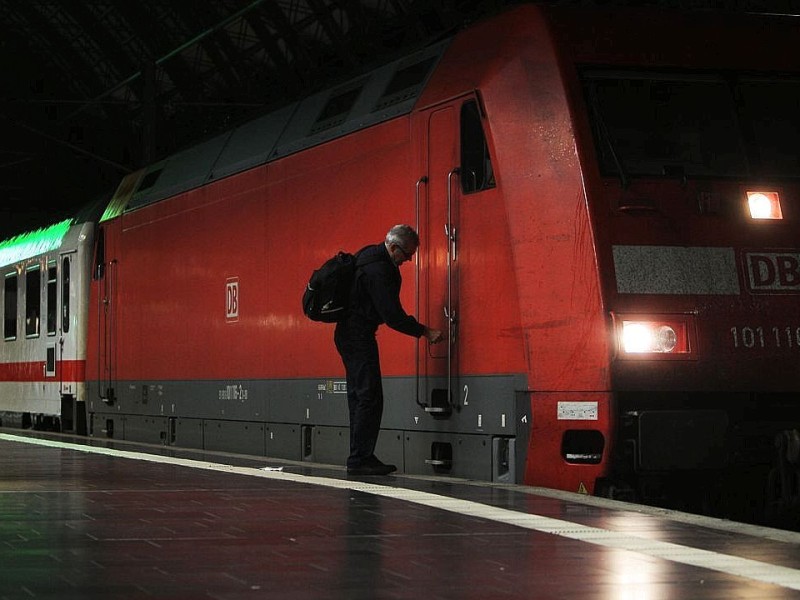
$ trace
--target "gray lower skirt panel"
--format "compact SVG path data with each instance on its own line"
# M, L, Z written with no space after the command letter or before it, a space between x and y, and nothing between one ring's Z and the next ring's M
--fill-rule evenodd
M89 384L90 435L141 442L293 460L344 465L349 449L348 412L345 385L338 380L300 381L192 382L128 382L118 387L113 402L105 402L93 394L99 387ZM375 452L382 460L396 464L402 473L437 474L485 480L515 482L521 480L530 419L519 418L527 413L528 394L517 392L525 387L521 376L462 377L446 414L429 410L416 402L413 379L389 378L384 380L385 397L383 427Z
M349 429L344 427L280 424L257 422L172 418L95 412L90 414L90 435L98 437L219 452L224 452L295 461L303 461L343 466L349 451ZM521 438L480 434L459 434L382 429L376 448L376 455L386 462L397 465L400 472L414 474L452 476L473 479L513 483L521 481L525 447Z

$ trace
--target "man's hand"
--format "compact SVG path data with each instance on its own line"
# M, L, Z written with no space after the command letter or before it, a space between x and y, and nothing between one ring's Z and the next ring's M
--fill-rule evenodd
M429 343L434 344L441 342L444 338L443 332L440 330L432 329L425 326L424 336L428 339Z

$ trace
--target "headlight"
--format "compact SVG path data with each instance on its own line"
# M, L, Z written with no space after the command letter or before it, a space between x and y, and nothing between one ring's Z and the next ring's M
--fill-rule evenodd
M690 350L687 327L685 321L622 320L621 335L621 350L626 354L688 354Z
M759 220L779 220L783 219L779 194L777 191L746 191L748 206L751 218Z

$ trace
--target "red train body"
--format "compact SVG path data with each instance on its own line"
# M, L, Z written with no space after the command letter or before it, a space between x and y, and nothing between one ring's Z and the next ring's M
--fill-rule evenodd
M403 221L418 227L422 241L416 264L404 267L403 303L420 320L447 331L450 342L431 348L384 328L379 335L387 400L379 451L406 472L447 474L606 494L669 498L675 480L720 492L716 481L734 470L753 476L752 487L772 481L772 492L760 501L778 503L787 490L776 483L775 438L792 438L800 425L800 317L800 246L797 141L800 58L794 50L793 20L776 17L546 9L525 5L463 31L451 40L321 93L133 175L122 183L99 225L88 313L87 398L89 419L94 435L342 464L348 441L343 369L332 343L332 328L303 318L299 300L309 274L331 254L379 241L390 226ZM763 191L783 218L753 219L747 210L746 192ZM649 331L656 341L634 337Z

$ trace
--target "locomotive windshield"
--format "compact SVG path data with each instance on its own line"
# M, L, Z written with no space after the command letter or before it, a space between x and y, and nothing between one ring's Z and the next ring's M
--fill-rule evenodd
M593 70L583 73L583 84L592 123L601 171L606 175L617 175L624 181L629 176L735 177L749 176L772 177L800 177L800 154L796 150L800 142L800 79L722 74L676 74Z

